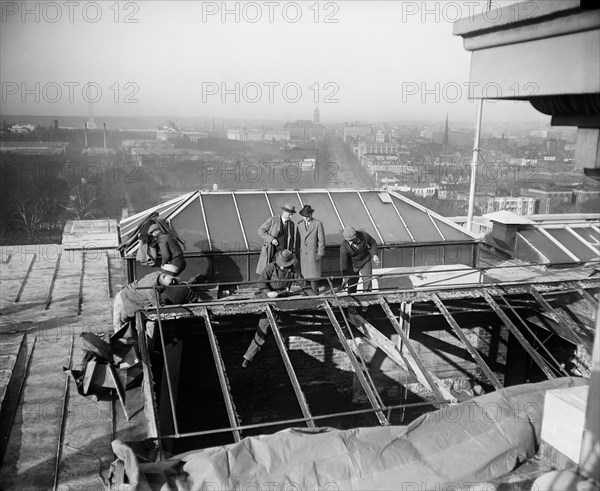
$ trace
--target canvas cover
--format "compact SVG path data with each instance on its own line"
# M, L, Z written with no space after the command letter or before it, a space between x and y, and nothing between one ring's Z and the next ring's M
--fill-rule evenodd
M289 429L270 435L246 438L238 443L189 452L157 464L139 464L129 448L117 440L113 444L114 453L123 460L132 484L118 489L165 490L266 490L273 491L299 489L324 490L391 490L474 489L476 483L488 482L508 473L520 463L535 455L540 439L545 394L547 390L588 384L587 379L568 377L535 384L527 384L511 387L424 415L407 426L372 427L343 430L324 428L314 429Z

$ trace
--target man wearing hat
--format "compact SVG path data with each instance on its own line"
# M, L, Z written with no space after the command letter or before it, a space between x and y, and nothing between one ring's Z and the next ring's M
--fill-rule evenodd
M171 235L164 232L158 224L152 224L148 230L148 235L154 238L156 242L156 246L159 248L162 266L171 265L177 268L176 274L182 273L186 267L186 262L184 258L183 251L176 239Z
M301 273L304 278L310 279L312 289L317 292L319 291L319 281L317 278L321 278L321 260L325 253L325 248L326 244L324 230L322 222L313 218L314 209L309 205L304 205L299 214L305 219L297 224L297 237L296 242L299 253L300 269Z
M259 281L259 289L255 295L258 298L275 298L290 295L292 284L297 282L302 290L298 294L311 295L316 295L316 292L304 281L303 276L294 268L297 261L295 255L289 250L285 249L276 255L275 260L267 265L261 274ZM264 344L269 326L269 322L266 316L259 320L255 335L251 343L243 357L244 358L242 366L247 367Z
M156 306L156 300L154 288L151 287L157 286L159 290L159 295L168 285L177 284L179 280L176 276L176 267L169 264L162 266L160 271L155 271L127 285L120 291L115 296L113 307L113 325L115 332L121 329L126 322L131 318L135 316L136 311L151 306Z
M291 204L287 203L281 207L282 211L280 215L270 218L263 223L258 230L258 235L263 241L261 252L257 266L256 273L260 275L266 266L268 264L274 260L276 254L285 249L293 252L295 244L295 226L290 217L296 213L295 206Z
M359 272L363 279L363 291L371 291L371 284L372 270L371 259L376 265L380 265L377 243L367 232L357 231L352 227L347 227L343 233L344 240L340 246L340 263L341 275L349 277L343 281L348 284L348 293L356 293Z

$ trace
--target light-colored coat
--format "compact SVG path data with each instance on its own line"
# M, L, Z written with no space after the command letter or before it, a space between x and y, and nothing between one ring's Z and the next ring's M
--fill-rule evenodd
M260 275L268 263L272 262L274 258L274 246L271 245L272 240L280 234L281 216L277 215L268 219L259 227L258 232L259 237L263 240L263 243L259 259L257 266L256 273ZM290 229L287 241L286 248L294 252L295 231L295 227L294 223L290 218Z
M304 278L321 278L321 261L316 258L322 258L325 254L325 248L326 244L325 239L324 229L321 221L314 219L309 222L308 231L306 228L304 220L297 224L297 237L296 242L300 264L300 269L301 273Z

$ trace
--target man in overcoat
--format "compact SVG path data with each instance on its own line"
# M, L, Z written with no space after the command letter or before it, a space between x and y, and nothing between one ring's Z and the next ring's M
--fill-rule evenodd
M286 202L282 208L282 214L269 218L258 228L258 235L263 241L261 252L257 266L256 272L259 276L268 264L273 261L277 253L286 249L291 251L295 251L295 234L296 232L294 223L291 219L291 216L296 213L295 206Z
M305 219L297 224L297 236L296 243L298 250L300 265L300 270L304 279L309 279L312 288L315 292L319 292L319 280L314 278L321 278L321 260L325 254L325 248L326 244L324 230L322 222L313 218L314 209L309 205L304 205L299 214Z

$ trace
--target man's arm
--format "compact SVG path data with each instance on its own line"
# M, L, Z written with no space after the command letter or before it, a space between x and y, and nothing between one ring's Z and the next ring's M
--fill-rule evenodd
M367 244L369 245L370 249L370 253L371 257L376 265L379 265L380 263L378 255L378 246L375 240L370 235L365 232L365 233L367 240Z
M268 292L272 290L270 283L271 278L272 274L272 268L268 265L264 269L260 276L259 281L259 285L258 287L260 292Z
M164 265L169 262L172 258L171 256L171 252L168 243L168 241L161 237L158 241L157 245L159 246L161 258L162 265Z
M319 221L317 229L317 239L318 243L317 256L322 257L325 255L325 250L326 244L323 224Z
M350 273L348 266L349 258L349 257L345 241L340 246L340 267L341 275L346 275Z
M271 234L272 220L272 218L269 218L259 227L258 232L259 237L266 243L271 243L274 238Z
M312 288L308 282L303 278L302 274L296 271L293 276L293 277L296 281L296 283L300 286L302 294L316 296L317 294Z

